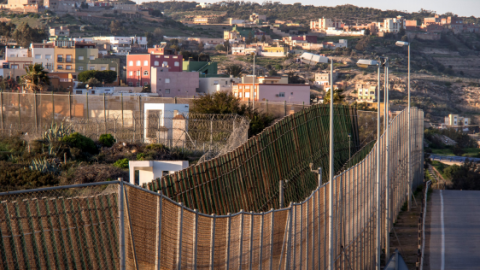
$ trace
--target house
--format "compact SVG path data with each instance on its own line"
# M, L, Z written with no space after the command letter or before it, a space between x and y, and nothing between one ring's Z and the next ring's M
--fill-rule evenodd
M151 66L151 93L157 93L161 97L196 97L199 86L199 72L170 72L168 67L161 67Z
M189 161L175 160L155 160L137 161L129 160L129 175L130 183L141 186L144 184L147 184L158 178L171 174L184 169L189 166ZM138 170L138 177L135 175Z
M132 53L127 55L126 77L126 81L129 86L141 86L150 84L150 72L152 67L165 67L169 69L169 72L182 72L183 62L183 57L180 55L167 55L147 53L133 54Z
M360 82L356 84L355 88L357 92L357 100L361 102L366 102L371 103L377 101L376 99L376 95L377 85L373 84Z
M283 102L301 104L310 104L310 86L305 84L288 84L288 77L275 76L273 77L268 76L262 77L257 77L253 80L252 76L244 76L241 82L232 84L232 91L233 95L243 101L249 101L255 99L255 101Z
M330 72L324 72L320 73L315 73L314 76L314 84L324 86L322 85L329 84L330 80ZM338 74L335 70L333 73L333 83L334 81L334 84L338 77Z
M445 125L450 126L456 126L465 125L463 126L472 125L471 118L469 118L460 116L457 114L449 114L448 117L445 117Z
M49 35L52 36L59 36L68 37L70 36L70 32L68 28L64 26L60 26L58 27L50 27L49 30Z
M334 21L330 20L332 19L321 18L319 19L310 21L310 28L311 32L325 32L328 28L333 28L337 30L342 29L344 24L342 22Z
M199 88L198 93L205 94L213 94L217 92L231 92L232 90L233 83L237 83L241 82L241 78L225 77L207 77L205 78L200 78L199 81Z

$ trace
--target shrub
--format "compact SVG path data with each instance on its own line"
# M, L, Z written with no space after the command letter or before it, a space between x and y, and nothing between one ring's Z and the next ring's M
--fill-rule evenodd
M84 136L77 132L70 134L69 136L65 136L62 140L62 141L67 143L69 146L80 149L91 154L96 154L97 152L97 148L94 142L94 141L89 138Z
M123 169L128 169L129 167L129 160L126 158L122 159L120 159L116 161L113 165L116 167Z
M101 136L100 134L99 141L100 143L107 147L112 147L115 142L116 141L114 137L110 134L102 134Z

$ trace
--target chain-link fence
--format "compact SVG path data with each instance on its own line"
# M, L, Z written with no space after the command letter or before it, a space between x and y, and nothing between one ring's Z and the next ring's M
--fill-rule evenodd
M193 151L218 152L225 147L231 135L235 134L236 141L242 143L248 139L248 133L249 119L242 116L227 114L222 115L189 113L188 107L184 109L179 103L177 107L159 105L155 108L150 104L166 102L183 101L172 98L151 98L112 96L47 95L43 94L0 93L0 132L9 135L13 135L18 133L27 134L29 138L36 139L41 138L46 131L56 124L63 124L82 134L95 140L102 134L111 134L119 141L154 143L160 143L170 147L179 147Z

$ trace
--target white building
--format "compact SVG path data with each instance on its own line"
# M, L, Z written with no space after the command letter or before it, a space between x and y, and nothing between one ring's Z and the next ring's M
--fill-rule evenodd
M241 78L219 77L209 77L207 78L200 78L199 81L199 92L203 94L213 94L217 92L231 92L233 83L237 83L241 82Z
M163 160L157 161L158 160L144 161L135 161L129 160L129 183L141 186L145 183L148 183L155 179L160 178L166 175L172 174L186 168L190 165L188 161L167 160ZM139 171L138 178L135 177L135 172Z
M33 63L36 64L41 64L44 68L45 69L50 72L53 71L54 63L54 44L52 43L32 43L30 46L32 53Z

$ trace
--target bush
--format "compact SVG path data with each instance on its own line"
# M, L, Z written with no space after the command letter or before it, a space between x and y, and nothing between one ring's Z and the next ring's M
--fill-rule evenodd
M91 154L96 154L97 152L97 148L94 142L94 141L89 138L84 136L77 132L75 132L63 138L62 141L68 144L69 146L80 149Z
M107 147L112 147L115 142L116 141L114 137L110 134L102 134L101 136L100 134L99 141L100 143Z
M126 158L122 159L120 159L116 161L113 165L116 167L123 169L128 169L129 167L129 160Z

